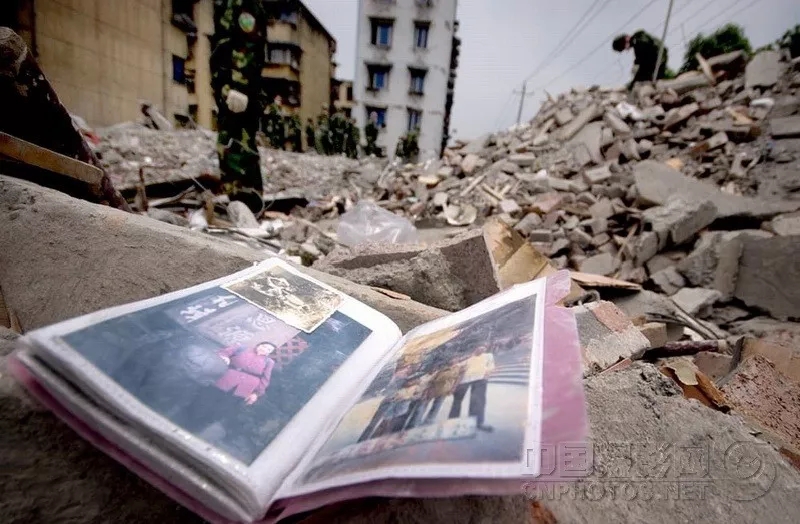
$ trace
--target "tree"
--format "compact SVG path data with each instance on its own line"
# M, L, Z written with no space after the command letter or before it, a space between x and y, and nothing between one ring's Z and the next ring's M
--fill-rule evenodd
M745 36L743 28L739 25L730 23L718 29L714 32L707 36L700 33L690 40L684 58L684 63L680 70L681 73L695 70L699 65L695 56L697 53L701 54L704 58L708 58L734 51L742 50L749 54L752 50L749 39Z
M795 25L794 27L786 31L782 37L777 42L778 46L789 50L792 58L800 56L800 25Z

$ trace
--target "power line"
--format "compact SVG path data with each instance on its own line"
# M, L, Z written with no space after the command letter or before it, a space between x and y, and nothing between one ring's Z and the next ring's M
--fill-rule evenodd
M679 7L675 9L673 16L675 16L685 10L685 8L689 6L692 1L693 0L686 0L686 2L684 3ZM661 21L658 25L656 29L656 32L661 29L663 28L665 21ZM709 0L709 3L713 2L715 0Z
M734 17L753 6L762 0L754 0L744 6L738 10L731 14L728 14L729 9L742 1L740 0L736 0L732 6L729 6L725 9L715 14L698 25L694 31L697 32L705 27L715 21L722 16L725 15L732 20Z
M680 24L677 24L675 29L673 31L669 32L667 36L669 36L676 32L679 29L680 25L692 20L698 15L704 11L713 4L716 0L709 0L699 8L701 9L696 10L691 14L684 18ZM735 0L734 5L741 0ZM730 9L730 6L727 6L726 9Z
M655 4L658 0L651 0L627 20L608 37L581 59L559 75L544 85L549 85L559 80L585 62L610 42L612 41L615 36L643 13L650 7Z
M595 0L572 27L567 31L563 37L545 59L543 59L525 79L527 81L536 75L547 65L548 65L573 43L575 38L585 29L589 22L588 17L601 0ZM598 14L613 0L606 0L596 14ZM580 27L586 20L586 24ZM570 41L571 35L574 38Z
M512 89L500 111L499 111L494 124L493 128L497 129L502 121L502 118L505 114L513 98L514 94L514 90Z

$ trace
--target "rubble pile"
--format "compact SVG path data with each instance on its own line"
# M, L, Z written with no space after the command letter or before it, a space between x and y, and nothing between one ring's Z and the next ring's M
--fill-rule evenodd
M194 180L219 179L219 167L216 149L216 133L205 129L156 130L134 122L126 122L97 130L100 141L95 150L116 187L122 191L134 190L142 182L146 187ZM352 190L350 178L369 179L369 173L380 169L367 160L363 163L340 156L323 156L288 152L260 147L261 167L264 174L264 190L268 198L282 198L288 195L302 196L311 201L339 193L346 189ZM143 168L144 181L140 180L140 172Z

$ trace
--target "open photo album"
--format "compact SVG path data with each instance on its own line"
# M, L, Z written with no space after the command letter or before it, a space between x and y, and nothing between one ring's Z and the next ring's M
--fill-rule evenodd
M576 333L559 324L559 333L548 333L545 278L519 285L466 309L418 327L404 336L388 317L275 258L225 278L144 301L105 310L36 330L23 337L14 356L15 374L33 394L83 436L178 501L213 522L267 522L334 501L368 495L428 496L521 491L524 480L541 476L548 407L544 403L560 394L542 378L547 364L579 379L579 352ZM581 399L573 405L570 438L585 436L586 414ZM558 334L564 343L545 344Z

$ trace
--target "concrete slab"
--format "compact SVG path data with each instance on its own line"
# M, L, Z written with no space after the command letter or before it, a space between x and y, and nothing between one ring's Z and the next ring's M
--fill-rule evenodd
M780 53L772 50L766 50L758 53L753 57L747 65L745 71L745 87L749 89L753 87L773 87L777 82L782 70L780 59Z
M569 149L579 151L584 148L592 162L599 164L603 162L604 158L601 152L603 129L604 127L602 122L594 122L586 124L564 145Z
M770 125L771 133L774 138L787 138L800 136L800 116L788 116L790 117L775 118L770 121Z
M621 371L609 371L585 380L592 439L592 457L587 460L592 473L579 483L554 486L556 495L562 489L565 495L548 497L544 489L539 494L558 523L623 522L673 523L680 522L791 522L800 502L796 487L800 476L772 447L753 436L751 429L738 418L718 412L683 397L678 386L650 364L636 362ZM611 491L620 481L629 487L616 489L614 493L629 492L624 497L613 496ZM757 465L756 475L743 464Z
M671 297L674 303L689 315L704 317L710 310L711 306L719 300L722 296L720 292L715 290L700 288L690 288L684 287Z
M800 280L800 235L768 238L744 238L734 296L749 306L758 308L781 320L800 318L800 288L797 284Z
M654 205L662 205L677 197L698 202L709 201L717 207L717 218L743 217L770 218L777 214L800 210L800 202L791 201L767 201L722 193L715 185L684 176L678 171L663 163L649 160L638 163L634 168L634 177L640 200L645 204Z

